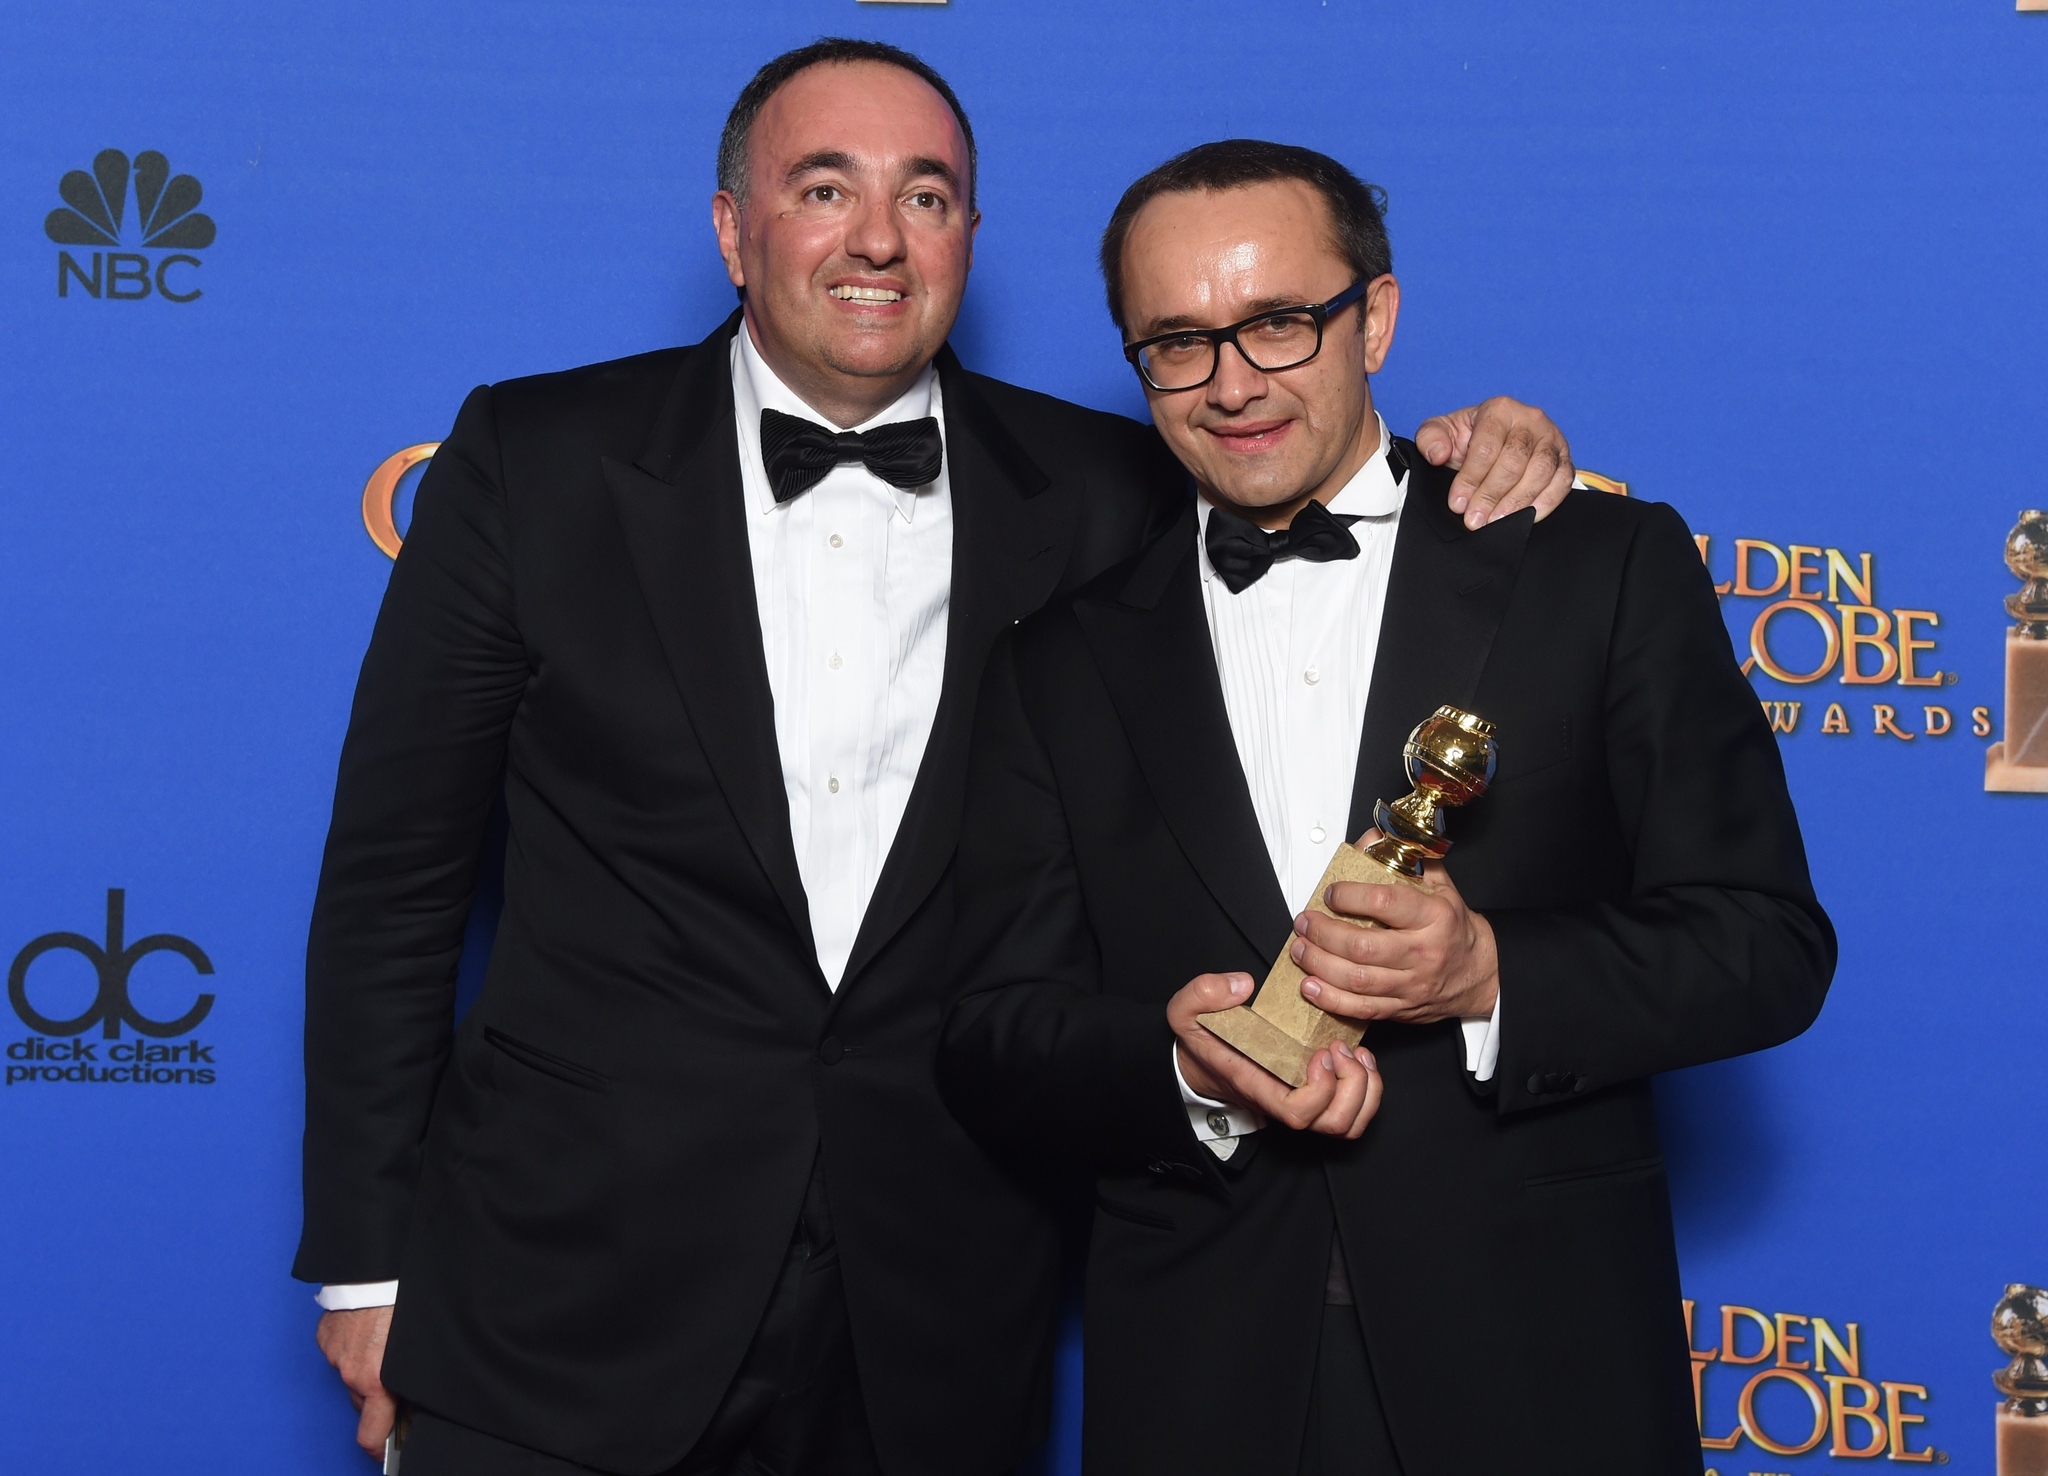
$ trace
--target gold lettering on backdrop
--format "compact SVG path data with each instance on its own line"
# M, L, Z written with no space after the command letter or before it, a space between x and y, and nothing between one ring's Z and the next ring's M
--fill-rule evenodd
M1804 684L1816 681L1833 669L1841 653L1841 639L1834 622L1814 603L1796 599L1784 599L1766 607L1756 618L1750 633L1751 663L1776 680L1789 684ZM1795 673L1780 665L1771 653L1767 638L1770 624L1774 616L1789 611L1801 612L1820 626L1824 640L1824 652L1821 664L1809 673Z
M1888 704L1873 704L1873 733L1882 736L1886 735L1907 741L1912 741L1914 735L1899 728L1896 722L1896 708Z
M1944 687L1958 685L1958 673L1935 665L1941 617L1934 609L1879 606L1875 556L1871 552L1753 538L1733 538L1728 577L1715 580L1715 538L1698 532L1693 540L1717 596L1764 600L1751 620L1743 674L1800 687L1833 677L1842 686ZM2044 692L2048 694L2048 517L2026 513L2008 546L2019 546L2023 578L2036 577L2026 596L2037 602ZM1774 733L1795 732L1798 705L1761 700ZM1926 736L1941 736L1953 730L1953 713L1947 705L1925 705ZM1829 704L1819 732L1844 737L1853 731L1839 704ZM1971 731L1974 737L1988 737L1992 708L1973 705ZM1881 736L1907 738L1914 735L1879 718L1872 731ZM1801 618L1781 619L1794 610L1820 629L1818 649ZM2043 721L2044 751L2048 751L2048 721Z
M362 518L370 539L389 557L396 558L403 540L395 525L394 506L397 490L405 474L418 464L432 457L441 443L435 442L409 446L387 458L373 471L365 487L362 500Z
M1778 593L1788 583L1790 564L1784 551L1768 541L1739 538L1735 540L1735 578L1732 594L1748 597L1769 597ZM1767 555L1774 571L1770 585L1757 587L1751 579L1755 556L1758 552Z
M1683 1305L1701 1447L1710 1451L1733 1451L1745 1443L1772 1456L1799 1456L1826 1445L1829 1458L1917 1463L1948 1460L1928 1445L1915 1446L1929 1393L1925 1384L1864 1378L1860 1324L1785 1311L1769 1312L1733 1303L1720 1306L1718 1342L1702 1348L1701 1335L1713 1336L1714 1320L1689 1299ZM1709 1435L1710 1425L1730 1432Z

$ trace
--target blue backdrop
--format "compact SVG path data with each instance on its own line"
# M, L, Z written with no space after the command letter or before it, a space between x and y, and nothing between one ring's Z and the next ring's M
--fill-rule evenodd
M1217 135L1269 135L1330 150L1385 187L1406 312L1379 398L1395 426L1499 390L1545 405L1587 464L1680 507L1729 581L1736 540L1837 551L1859 581L1767 624L1771 660L1796 676L1818 667L1843 605L1926 611L1911 669L1876 682L1758 680L1760 698L1803 704L1782 743L1843 962L1819 1026L1787 1048L1668 1079L1661 1090L1702 1383L1708 1460L1722 1471L1859 1469L1831 1430L1805 1455L1813 1395L1892 1411L1841 1420L1848 1448L1989 1470L1995 1350L1985 1320L2005 1281L2048 1279L2038 1121L2046 797L1984 793L1984 727L2002 723L2003 538L2020 508L2048 503L2035 453L2043 364L2048 22L2000 0L1810 0L1810 4L1304 0L958 0L946 6L529 0L193 5L6 3L0 21L0 960L45 939L21 998L56 1023L128 997L132 1016L61 1037L10 1010L0 1111L0 1465L13 1472L361 1472L347 1402L313 1345L310 1293L286 1277L297 1231L302 943L349 692L389 566L359 521L364 479L392 451L442 434L471 385L697 339L731 307L707 222L716 130L758 62L822 33L870 34L918 49L956 83L981 135L985 228L956 346L972 367L1089 403L1142 414L1090 265L1095 237L1123 183L1174 150ZM105 149L135 161L113 240L49 222ZM169 934L187 944L99 962L116 888L125 942ZM1727 598L1738 648L1779 592ZM205 992L212 1007L181 1033L141 1035L133 1020L178 1022ZM1475 1333L1474 1371L1546 1351L1486 1346ZM1811 1372L1816 1316L1847 1346ZM1770 585L1774 555L1758 546L1747 589ZM1886 650L1865 642L1857 673L1882 674Z

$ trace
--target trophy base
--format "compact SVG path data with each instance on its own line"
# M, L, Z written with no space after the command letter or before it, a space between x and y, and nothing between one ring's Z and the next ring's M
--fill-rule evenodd
M1309 1063L1317 1053L1334 1043L1355 1047L1364 1035L1364 1024L1329 1015L1300 995L1300 985L1306 975L1288 954L1293 941L1291 934L1251 1004L1197 1017L1201 1025L1293 1088L1307 1083ZM1324 900L1330 886L1340 881L1420 886L1424 883L1392 869L1348 843L1339 846L1307 907L1334 917ZM1354 926L1376 926L1356 919L1343 919Z
M1324 1015L1332 1028L1316 1032L1324 1038L1301 1041L1247 1005L1197 1017L1202 1025L1275 1076L1297 1088L1307 1083L1309 1062L1317 1052L1336 1041L1354 1047L1363 1036L1363 1026Z
M1993 744L1987 749L1984 787L1987 792L2048 793L2048 766L2021 765L2007 762L2005 756L2006 745L2002 742Z

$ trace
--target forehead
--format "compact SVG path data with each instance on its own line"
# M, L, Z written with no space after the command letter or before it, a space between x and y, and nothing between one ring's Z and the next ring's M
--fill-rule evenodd
M771 97L756 121L749 147L758 160L787 161L822 152L843 152L866 166L921 156L949 163L964 180L968 169L965 139L949 106L934 88L908 71L878 62L822 63L797 74Z
M1210 302L1342 290L1349 268L1337 248L1327 203L1313 186L1298 180L1277 180L1228 189L1169 193L1151 199L1134 218L1122 252L1126 299L1138 314L1170 312Z

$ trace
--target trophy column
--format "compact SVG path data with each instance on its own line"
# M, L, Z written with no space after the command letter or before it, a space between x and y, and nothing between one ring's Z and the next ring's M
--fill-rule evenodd
M2007 597L2005 606L2018 623L2006 633L2004 739L1987 750L1985 789L1996 792L2048 792L2048 511L2025 510L2004 545L2007 567L2026 583L2021 591Z

